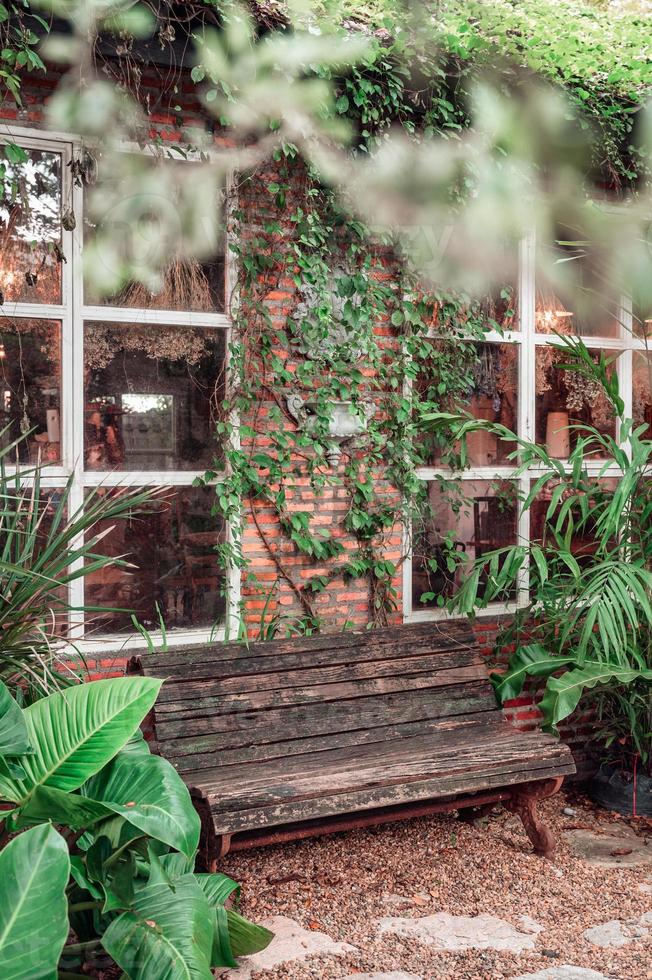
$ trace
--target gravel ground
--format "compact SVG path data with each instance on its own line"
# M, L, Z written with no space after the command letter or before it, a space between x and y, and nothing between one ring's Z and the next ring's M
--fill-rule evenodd
M335 980L351 973L399 970L441 980L498 980L533 973L564 963L589 968L619 980L652 980L652 933L621 948L598 948L582 937L583 930L612 919L633 920L652 909L652 894L638 886L652 883L652 868L594 868L572 854L561 833L573 829L604 829L623 819L593 808L586 798L571 791L546 802L541 809L560 842L553 862L535 856L517 818L500 809L473 825L458 821L455 813L228 855L221 869L243 885L242 912L259 921L274 915L287 915L306 927L359 947L358 953L288 964L252 977L267 980ZM413 940L377 934L377 921L385 916L424 916L444 911L454 915L492 914L520 928L520 915L530 916L543 927L534 949L517 955L493 950L454 952L438 950ZM652 848L652 821L631 822ZM574 808L574 816L564 815L564 807Z

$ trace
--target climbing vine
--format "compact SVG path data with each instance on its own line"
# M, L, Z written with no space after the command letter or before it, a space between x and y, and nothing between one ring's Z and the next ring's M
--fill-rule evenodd
M225 474L212 469L206 479L220 478L216 507L236 531L232 541L221 548L222 560L246 571L246 596L258 596L262 631L268 636L279 628L310 633L321 628L321 597L346 582L364 585L368 622L384 625L397 606L396 578L409 550L409 534L428 518L428 496L416 470L430 460L434 446L417 437L419 414L467 401L474 387L478 359L475 344L487 329L500 329L510 311L511 294L497 304L474 302L465 296L423 295L396 242L379 239L351 217L297 157L293 146L278 152L273 178L267 180L268 218L252 232L245 209L234 212L231 238L237 276L232 313L231 382L218 425L219 438L227 445ZM249 519L263 547L263 561L247 562L252 547L241 548ZM283 616L274 600L280 584L292 595L293 614ZM440 448L447 463L460 464L453 447L444 440ZM343 415L348 438L340 440L331 427ZM261 566L272 570L259 578Z
M18 105L22 104L20 87L22 73L34 70L45 70L45 66L36 48L40 39L38 31L48 32L50 26L39 14L30 9L29 4L22 0L22 2L0 2L0 98L4 96L4 89L10 94Z

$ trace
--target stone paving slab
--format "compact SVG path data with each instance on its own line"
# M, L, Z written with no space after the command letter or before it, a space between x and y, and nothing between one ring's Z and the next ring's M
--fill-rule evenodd
M646 866L652 866L652 841L646 845L646 839L624 824L611 828L605 828L604 832L599 833L592 830L567 830L564 835L574 853L592 866L606 868L616 868Z
M248 980L255 971L271 971L281 964L307 960L309 957L329 955L338 956L357 951L356 947L346 943L336 942L323 932L305 929L298 923L286 916L276 916L261 923L274 933L274 938L266 949L243 959L239 968L224 974L230 980Z
M611 979L602 974L589 969L582 968L568 965L560 965L535 973L528 974L513 978L513 980L609 980Z
M627 945L635 940L647 937L650 931L648 927L652 925L652 913L646 913L637 920L630 920L624 921L614 919L585 930L583 934L584 938L594 945L605 948L613 947L617 948Z
M492 949L517 953L534 948L540 927L528 917L524 923L526 931L520 931L508 922L487 914L476 916L455 916L442 912L433 915L419 918L405 917L387 917L380 920L379 927L379 934L391 934L413 939L444 950Z

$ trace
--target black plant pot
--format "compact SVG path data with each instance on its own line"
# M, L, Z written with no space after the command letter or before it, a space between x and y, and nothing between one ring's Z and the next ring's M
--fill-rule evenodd
M604 808L629 816L652 816L652 777L637 771L635 784L633 772L624 770L609 763L602 763L598 771L589 783L588 794L593 801ZM636 805L634 811L634 795L636 795ZM636 786L636 794L633 793Z

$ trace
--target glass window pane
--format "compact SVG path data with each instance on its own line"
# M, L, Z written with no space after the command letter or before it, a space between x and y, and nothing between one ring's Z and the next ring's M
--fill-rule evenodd
M452 596L462 583L473 561L490 551L516 543L518 501L514 484L508 481L463 481L459 484L432 480L428 485L430 515L421 531L415 535L412 562L412 606L414 610L439 606Z
M549 454L557 458L567 458L580 433L568 427L578 424L591 425L603 434L615 437L616 425L612 409L601 387L574 371L566 371L559 367L568 359L563 351L556 350L551 346L537 346L536 351L536 369L535 374L536 396L536 442L546 446ZM603 351L607 357L613 357L614 351ZM612 371L616 369L615 361L611 366ZM594 351L594 356L598 357L600 352Z
M84 335L85 394L85 462L87 470L202 470L214 462L218 448L214 438L213 406L222 398L224 378L225 334L220 330L105 323L88 323Z
M622 312L620 291L606 279L602 271L602 265L598 248L589 248L583 243L579 245L557 244L543 251L555 277L548 281L545 275L539 276L536 294L535 328L538 333L551 333L572 334L591 337L617 337L621 335Z
M92 186L85 191L84 239L87 245L91 243L96 229L101 229L95 262L102 262L111 282L123 280L125 270L143 269L146 278L153 268L164 268L160 280L149 287L140 281L129 281L115 294L100 296L94 293L92 283L86 283L85 303L131 308L205 312L225 312L225 239L223 234L215 249L212 243L210 228L213 223L194 216L191 236L194 253L202 252L201 258L185 258L183 252L183 239L189 236L179 216L183 214L181 182L193 182L192 169L201 166L197 163L159 160L160 173L170 179L159 187L156 168L151 170L151 158L146 168L134 153L107 157L115 172L103 175L104 160L92 161L100 180L97 193ZM220 213L219 195L205 201L205 207ZM94 172L93 182L99 178Z
M515 432L518 420L518 397L519 385L518 344L479 343L468 346L469 358L462 390L451 398L450 408L470 411L474 417L500 423ZM486 432L474 432L467 436L468 461L470 466L505 464L515 445ZM441 404L441 394L437 391L439 383L444 383L449 366L459 363L459 343L448 354L444 347L434 341L432 365L428 375L422 374L416 383L420 399L427 400L431 397L437 404ZM430 465L440 465L449 460L451 448L458 449L438 442L436 438L425 433L427 461Z
M23 462L36 462L38 458L46 462L58 462L61 457L61 325L58 321L36 319L0 318L0 431L7 429L2 436L5 445L21 436L27 436L18 447L18 459Z
M102 553L127 559L134 566L126 569L113 564L89 575L85 581L85 601L87 605L127 610L87 614L87 633L113 633L133 630L130 612L149 630L160 628L159 612L168 630L214 626L223 620L225 611L224 576L218 564L215 546L225 539L225 526L221 519L212 513L215 489L210 487L177 489L168 499L152 501L147 508L127 519L116 521L112 530L101 542Z
M652 439L652 353L645 353L635 352L633 356L633 417L636 425L647 424L647 433L642 434L644 438Z
M225 258L221 255L209 262L188 258L175 258L165 271L160 289L154 292L138 281L129 283L117 294L101 298L87 295L86 304L113 306L135 309L149 309L200 312L225 312Z
M57 153L28 149L26 161L11 164L6 158L0 160L0 289L5 300L56 304L61 302L61 275L63 256L61 245L61 157Z

